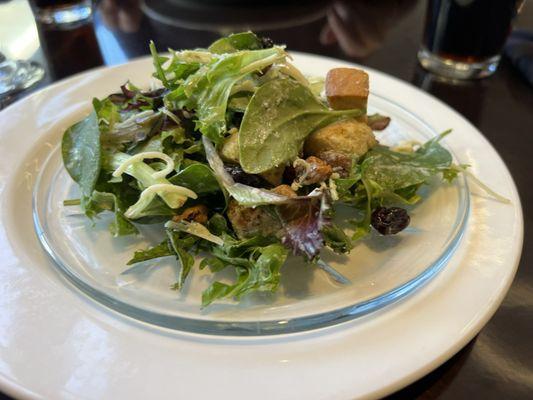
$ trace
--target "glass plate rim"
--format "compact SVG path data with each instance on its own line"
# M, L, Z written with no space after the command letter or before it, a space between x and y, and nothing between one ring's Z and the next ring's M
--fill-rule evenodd
M113 311L142 323L147 323L157 327L193 333L220 336L268 336L294 333L322 328L339 324L374 312L398 301L415 292L422 287L443 269L459 244L464 234L470 212L470 192L467 180L464 176L459 177L461 181L458 217L460 221L450 234L451 238L441 253L420 273L403 284L370 299L334 310L287 319L278 319L255 321L238 321L197 319L166 314L145 309L129 304L90 285L64 262L61 256L54 251L41 222L38 209L38 194L46 166L56 151L52 151L44 161L34 184L32 196L32 217L36 234L41 245L63 276L71 283L94 301ZM371 96L379 98L401 110L436 135L436 131L421 118L395 101L374 92ZM448 148L454 159L457 158L452 149Z

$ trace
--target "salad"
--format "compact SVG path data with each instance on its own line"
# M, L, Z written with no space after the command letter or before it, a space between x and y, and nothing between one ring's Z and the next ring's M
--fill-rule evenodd
M65 206L79 206L91 220L105 211L115 214L109 228L113 236L138 234L138 224L159 224L165 237L158 245L133 253L129 265L164 257L176 257L179 277L170 287L176 291L182 288L198 256L200 269L208 268L213 274L228 267L235 271L235 281L231 283L214 280L202 294L202 307L222 298L239 298L253 291L276 291L284 263L290 254L302 257L313 267L321 267L342 281L341 276L320 259L324 251L346 253L373 229L384 235L397 234L409 225L410 219L404 206L420 202L418 190L436 175L449 183L467 167L453 164L451 155L440 143L446 132L423 144L409 144L399 148L390 148L379 143L373 132L388 126L389 118L377 114L367 115L368 76L364 71L353 68L337 68L330 71L325 79L307 78L293 65L285 48L247 31L221 38L205 49L173 51L161 56L150 42L157 85L150 90L142 90L129 81L106 98L93 100L93 110L87 117L65 131L62 141L62 155L65 168L80 188L80 198L65 200ZM341 204L352 209L351 229L343 229L333 221L336 210Z

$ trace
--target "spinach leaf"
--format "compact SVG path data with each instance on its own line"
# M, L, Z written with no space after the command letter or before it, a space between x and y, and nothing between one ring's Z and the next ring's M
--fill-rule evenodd
M170 109L195 109L197 118L196 126L199 131L217 143L221 141L226 131L226 112L228 99L234 84L252 72L258 71L284 58L286 54L282 48L276 47L270 49L241 51L216 57L208 64L204 65L195 73L189 76L178 88L166 95L165 102Z
M197 163L189 166L179 172L168 181L173 184L186 187L193 191L199 195L220 191L221 190L217 180L214 176L212 170L206 165Z
M212 53L218 54L229 53L233 53L240 50L257 50L263 47L260 39L252 32L248 31L249 32L243 32L232 34L226 37L221 38L212 43L207 49Z
M249 206L256 206L266 204L273 204L286 202L288 198L267 190L253 187L235 182L234 180L225 169L224 165L213 144L207 137L202 137L207 160L213 172L221 187L225 189L224 194L229 193L240 205Z
M345 117L355 117L364 114L364 110L346 110L336 111L330 110L311 92L309 88L289 78L274 79L260 86L253 96L245 112L239 133L239 142L240 162L245 172L255 174L260 173L295 159L301 150L305 139L312 131L337 119Z
M89 197L92 193L100 173L101 163L100 131L98 127L98 122L96 113L92 112L88 117L67 129L62 138L62 156L65 167L72 178L81 188L82 197Z

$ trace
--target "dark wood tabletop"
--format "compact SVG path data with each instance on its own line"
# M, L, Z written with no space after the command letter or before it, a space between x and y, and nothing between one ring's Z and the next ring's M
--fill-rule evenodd
M380 70L409 82L434 95L466 117L486 136L506 162L518 187L524 209L525 237L520 267L511 289L499 310L472 342L446 363L422 379L390 397L396 399L533 399L533 246L529 245L533 235L533 169L530 164L533 154L533 88L507 58L503 58L498 71L491 78L460 84L447 83L424 71L418 64L416 55L421 41L426 2L413 0L363 1L281 1L255 2L253 7L232 0L174 1L103 0L96 3L92 22L67 30L57 30L35 25L25 0L0 1L0 16L17 24L27 24L28 30L35 32L33 60L44 65L46 78L31 90L0 100L0 107L67 76L101 65L119 64L148 53L148 41L153 38L159 49L204 47L223 33L251 29L280 43L286 43L289 49L330 56L355 62ZM533 29L533 4L528 3L515 22L515 27ZM20 3L18 8L11 3Z

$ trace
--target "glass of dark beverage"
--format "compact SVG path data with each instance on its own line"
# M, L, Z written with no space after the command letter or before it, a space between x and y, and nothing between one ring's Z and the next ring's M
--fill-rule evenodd
M418 58L422 66L431 72L453 79L470 79L487 77L495 72L500 60L500 53L511 30L511 23L525 0L429 0L428 4L423 42L418 54Z
M36 19L39 23L55 27L60 29L65 28L71 28L87 22L92 18L92 0L31 0L30 2Z

